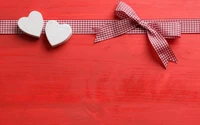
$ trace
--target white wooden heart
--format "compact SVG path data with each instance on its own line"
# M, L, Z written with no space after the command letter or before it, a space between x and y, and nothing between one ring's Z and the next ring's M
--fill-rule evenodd
M70 25L66 24L64 24L60 25L57 21L53 20L51 20L47 22L45 29L46 35L48 40L52 47L55 47L64 43L72 36L72 29Z
M43 25L44 23L43 18L41 13L37 11L32 11L29 15L28 17L23 17L18 20L18 26L20 29L21 30L25 33L31 36L39 38L41 36Z

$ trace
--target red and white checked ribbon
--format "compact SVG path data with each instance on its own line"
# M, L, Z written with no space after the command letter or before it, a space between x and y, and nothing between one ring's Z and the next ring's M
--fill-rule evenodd
M177 62L177 60L174 54L169 45L165 39L164 36L175 38L179 37L181 34L181 30L180 23L175 21L173 22L166 22L162 24L157 24L156 22L148 23L140 19L139 17L131 7L123 2L119 2L119 3L115 11L115 15L119 18L122 19L99 28L95 28L96 34L96 38L95 42L97 42L112 38L120 35L124 34L132 29L134 29L138 26L142 27L143 28L147 31L147 34L151 44L155 50L162 62L165 68L167 67L168 61ZM162 33L160 27L159 29L159 25L164 25L166 31L167 30L168 30L168 34L164 33Z
M200 19L158 19L156 20L143 20L144 22L149 23L153 23L157 24L157 27L162 31L160 31L166 39L167 38L171 38L169 37L174 35L173 34L171 31L177 30L179 29L174 29L174 27L167 27L165 22L177 22L181 24L180 26L181 30L181 34L200 34ZM113 23L119 21L117 20L57 20L58 23L63 24L68 24L72 27L73 33L74 34L96 34L96 32L92 29L95 27L101 27L108 24ZM3 35L21 34L22 33L19 29L17 25L17 21L19 20L0 20L0 34ZM131 29L130 31L126 32L126 34L142 34L146 33L146 30L140 27L136 27L135 29ZM44 20L45 24L43 25L45 26L48 20ZM44 27L42 33L45 34Z
M95 42L99 42L108 39L124 34L142 34L147 33L149 39L153 47L157 53L161 60L164 66L167 67L168 60L169 61L177 62L177 60L174 54L165 39L174 39L180 37L182 33L189 34L194 33L199 35L200 31L200 19L170 19L148 20L141 20L138 15L134 12L132 8L126 4L120 1L115 11L115 15L121 19L122 20L56 20L61 24L67 24L71 25L73 32L73 34L96 34L96 38ZM17 20L0 20L0 34L20 34L22 33L19 29L17 25ZM48 20L45 20L45 25ZM43 34L45 33L43 27Z

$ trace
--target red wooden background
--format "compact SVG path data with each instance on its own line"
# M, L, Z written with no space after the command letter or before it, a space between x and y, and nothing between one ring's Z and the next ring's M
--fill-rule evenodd
M54 49L51 48L44 34L39 41L22 35L0 35L0 125L104 125L200 125L200 80L199 76L200 70L200 34L198 35L182 35L181 39L174 40L168 42L179 60L178 64L170 63L167 70L164 70L150 45L146 35L125 35L93 45L95 35L73 35L71 39L64 45ZM119 0L25 0L2 0L0 6L0 19L19 19L20 17L28 15L30 11L37 10L41 12L45 19L114 19L113 12ZM123 1L131 5L141 18L146 19L171 18L200 18L200 0L125 0Z

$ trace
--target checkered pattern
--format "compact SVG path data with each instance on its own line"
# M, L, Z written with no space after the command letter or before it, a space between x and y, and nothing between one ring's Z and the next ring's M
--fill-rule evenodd
M118 21L109 24L97 29L96 32L96 38L95 42L99 42L108 39L124 34L129 31L136 28L138 26L139 26L146 30L149 39L151 44L155 50L162 62L165 68L167 67L168 61L177 62L177 60L169 45L165 39L164 36L169 36L169 38L175 38L181 35L181 30L179 22L173 22L169 21L164 23L165 24L153 22L149 23L142 20L139 17L132 8L123 2L119 2L119 3L115 11L115 15L122 20ZM161 29L160 28L160 27L164 27L165 31L167 31L166 33Z
M144 22L156 26L153 28L155 28L166 38L173 38L180 37L181 34L199 34L200 32L200 19L160 19L158 20L144 20ZM109 25L115 22L117 22L120 20L56 20L61 24L67 24L71 25L73 32L73 34L96 34L96 33L94 29L99 29L93 27L100 27L104 26L108 24ZM4 35L7 34L20 34L22 33L17 26L17 20L0 20L0 34ZM146 30L139 26L138 26L133 29L129 30L131 31L126 32L126 34L145 34L146 32ZM49 20L44 20L45 24ZM43 34L45 33L43 27Z
M164 66L167 67L168 60L169 61L177 62L177 60L174 54L165 39L174 39L180 37L182 33L189 34L194 34L200 33L200 19L169 19L147 20L141 20L137 15L132 9L131 7L122 2L120 2L117 7L115 11L115 14L122 20L56 20L61 24L67 24L71 25L73 32L73 34L96 34L96 38L95 42L98 42L115 37L125 34L142 34L147 33L149 39L153 47L157 53L161 60ZM17 26L17 20L0 20L0 34L20 34L22 33ZM45 28L46 22L49 20L44 20L45 24L44 26ZM42 33L44 34L44 28L43 29Z

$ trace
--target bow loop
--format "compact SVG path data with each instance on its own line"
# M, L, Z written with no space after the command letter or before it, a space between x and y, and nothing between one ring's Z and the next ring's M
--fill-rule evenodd
M116 16L120 19L124 19L129 18L129 19L134 21L138 23L141 21L141 20L134 10L128 5L123 2L122 3L121 0L116 8L115 12L114 12ZM124 6L125 4L126 6L127 7Z

